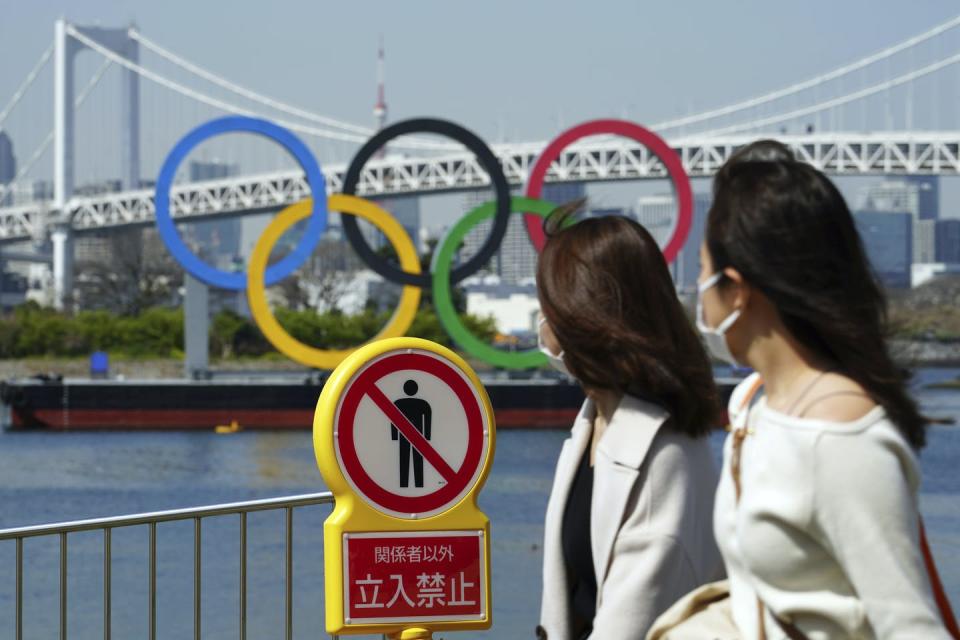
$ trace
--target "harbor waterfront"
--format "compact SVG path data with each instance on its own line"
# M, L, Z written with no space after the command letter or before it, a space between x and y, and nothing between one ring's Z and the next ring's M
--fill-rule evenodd
M728 600L694 615L667 634L702 636L819 635L938 638L940 625L960 640L960 11L947 3L299 3L294 19L265 2L11 2L0 25L0 640L642 638L667 607L702 581L730 574ZM698 615L729 610L730 633ZM928 570L939 619L923 597ZM762 385L768 397L747 413Z
M0 434L0 528L324 491L308 432L245 432L223 435L207 432L67 432L37 431ZM500 433L492 472L479 501L491 521L493 605L493 628L489 633L471 632L438 635L453 638L530 638L539 611L542 521L558 451L567 434L562 430L513 430ZM934 554L950 599L960 603L960 477L955 462L960 454L960 427L939 424L930 428L929 443L920 456L923 473L921 504ZM283 513L251 514L248 538L249 615L248 638L272 638L283 625ZM202 603L204 638L235 638L238 634L237 517L227 515L204 524ZM192 633L192 528L188 522L158 526L158 638L186 638ZM320 506L297 509L294 533L294 638L317 638L323 626L322 524L330 509ZM113 638L147 637L147 529L136 527L113 531ZM70 638L102 638L102 541L96 533L71 535L69 550L68 632ZM53 537L24 542L24 638L56 637L58 541ZM917 373L914 389L926 414L960 421L960 393L952 389L932 389L927 386L958 378L960 369L924 369ZM11 635L14 623L14 544L0 543L0 637ZM716 433L711 440L718 457L724 434Z

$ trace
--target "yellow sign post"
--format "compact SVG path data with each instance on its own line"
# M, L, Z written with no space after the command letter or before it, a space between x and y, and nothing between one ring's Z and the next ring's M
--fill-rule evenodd
M391 338L369 344L350 355L333 371L319 398L314 421L314 450L323 479L336 497L336 507L324 524L326 631L332 634L383 634L403 640L430 638L434 630L484 630L491 626L490 535L489 519L477 507L477 497L489 472L495 448L495 421L489 398L474 371L461 357L439 344L416 338Z

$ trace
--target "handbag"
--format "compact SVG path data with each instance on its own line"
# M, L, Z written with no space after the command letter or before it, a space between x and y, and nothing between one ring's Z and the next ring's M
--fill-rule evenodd
M646 640L742 640L742 635L733 621L730 600L729 584L727 579L703 585L685 595L657 618L647 634Z

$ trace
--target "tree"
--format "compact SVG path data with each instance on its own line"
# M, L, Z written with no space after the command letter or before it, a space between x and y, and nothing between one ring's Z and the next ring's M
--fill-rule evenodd
M77 264L76 287L81 308L107 310L123 315L137 315L149 308L172 303L176 293L183 283L183 269L168 252L154 229L144 230L135 228L112 232L108 237L95 239L99 251Z
M299 288L299 297L295 297L297 304L288 298L289 307L296 309L312 309L322 312L340 312L342 297L348 293L359 261L352 255L345 242L325 239L318 244L306 266L302 269L297 284Z
M960 340L960 276L942 276L911 290L888 292L889 300L890 331L895 337L934 340Z
M333 312L340 311L340 303L343 296L348 292L351 282L349 274L343 271L328 270L313 275L310 281L310 293L312 297L312 307L320 311Z
M287 308L299 310L309 307L309 297L298 274L293 274L283 279L276 285L279 289L283 302Z

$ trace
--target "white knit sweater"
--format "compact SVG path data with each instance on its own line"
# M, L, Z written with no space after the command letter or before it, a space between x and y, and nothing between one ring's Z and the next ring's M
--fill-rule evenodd
M730 467L732 438L725 443L723 469L715 503L714 528L729 576L734 620L746 639L758 637L757 595L766 606L765 629L769 640L785 637L769 611L792 622L812 640L839 638L949 639L934 603L919 544L917 493L919 482L918 462L911 448L880 406L853 422L841 423L791 417L768 408L762 397L749 410L737 411L756 377L750 377L735 390L730 402L731 423L739 426L745 419L751 431L743 443L741 458L741 500L738 506Z

